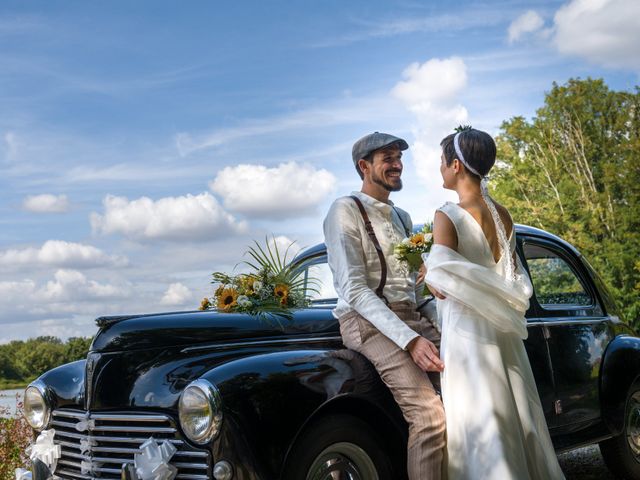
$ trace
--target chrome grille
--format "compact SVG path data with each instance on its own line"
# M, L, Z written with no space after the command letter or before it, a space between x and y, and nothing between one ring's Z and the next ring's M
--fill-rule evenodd
M54 442L61 445L62 454L55 471L56 476L67 479L108 480L120 480L122 464L133 462L135 453L139 452L139 446L151 437L160 442L168 440L178 449L169 462L179 469L176 479L189 480L208 480L211 467L211 456L207 450L195 450L176 436L177 431L171 418L166 415L130 413L90 413L79 410L59 409L53 412L50 427L55 429Z

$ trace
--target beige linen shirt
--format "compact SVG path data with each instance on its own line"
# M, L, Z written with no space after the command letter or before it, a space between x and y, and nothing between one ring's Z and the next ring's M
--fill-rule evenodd
M366 231L363 219L354 200L349 197L342 197L334 201L324 221L323 226L329 266L333 274L334 284L338 297L338 303L333 313L337 318L354 310L370 322L382 333L403 349L418 334L397 316L375 293L381 279L381 267L379 258L372 241ZM407 266L397 260L393 252L394 245L401 242L406 235L402 221L409 229L413 226L408 213L398 208L393 209L393 202L383 203L361 192L351 192L362 201L384 254L387 265L387 279L383 294L389 302L409 301L416 303L415 284L416 275L409 272Z

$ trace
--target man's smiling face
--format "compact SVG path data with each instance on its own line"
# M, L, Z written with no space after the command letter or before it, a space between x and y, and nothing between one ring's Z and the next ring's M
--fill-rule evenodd
M369 172L371 182L375 183L381 186L389 192L398 191L402 189L402 183L401 176L403 168L402 159L402 151L395 145L378 150L374 153Z

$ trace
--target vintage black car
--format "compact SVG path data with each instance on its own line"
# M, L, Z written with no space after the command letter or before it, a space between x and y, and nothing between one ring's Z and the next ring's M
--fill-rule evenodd
M245 315L200 311L99 318L99 329L87 358L43 373L26 391L26 416L35 430L55 429L55 440L63 449L54 475L66 479L120 479L123 465L130 464L141 443L150 437L169 440L178 448L170 462L178 468L178 480L231 479L404 479L406 426L396 405L370 364L363 357L343 347L332 309L335 298L323 244L299 254L294 261L302 276L317 278L323 283L310 308L296 311L293 322L280 328ZM517 226L518 252L531 275L535 290L527 316L529 334L526 345L553 442L558 452L597 442L609 467L624 478L640 478L640 341L618 317L615 304L596 273L575 248L549 233L531 227Z

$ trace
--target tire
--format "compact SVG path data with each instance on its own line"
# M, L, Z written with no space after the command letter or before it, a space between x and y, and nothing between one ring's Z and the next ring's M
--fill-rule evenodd
M291 450L287 467L283 476L283 480L330 480L334 478L360 480L395 480L394 471L383 441L380 435L371 428L368 424L356 417L348 415L337 414L324 417L315 422L302 433Z
M599 446L606 465L617 477L630 480L640 480L640 383L635 383L630 389L626 400L623 432L618 436L600 443Z

